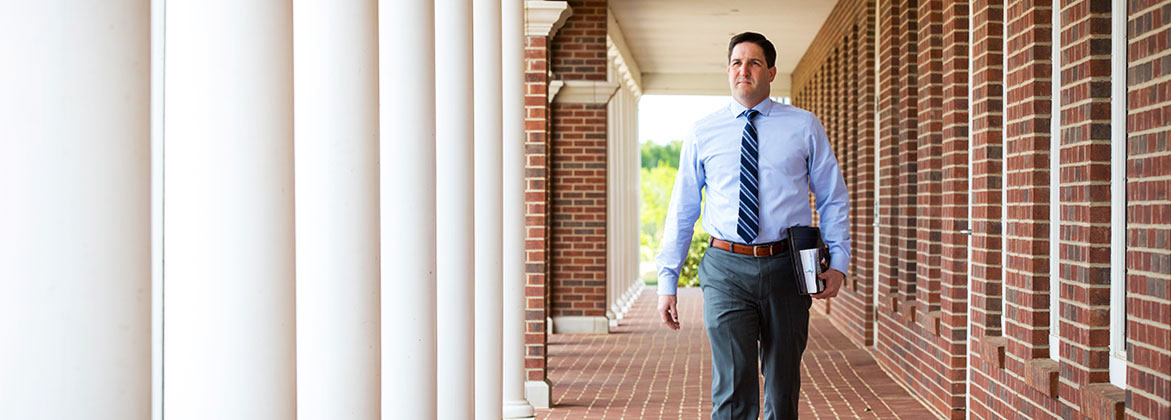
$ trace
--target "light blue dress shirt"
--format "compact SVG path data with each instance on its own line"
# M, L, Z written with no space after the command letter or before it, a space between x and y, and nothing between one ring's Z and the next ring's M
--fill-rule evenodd
M759 142L759 233L753 244L776 242L784 239L784 229L797 225L811 226L812 214L809 205L809 192L814 192L823 240L830 247L831 268L846 273L850 258L849 205L846 186L822 125L813 113L767 99L752 108L761 113L754 120ZM680 270L690 247L695 222L699 216L703 199L703 229L713 237L738 243L744 243L737 233L740 188L739 184L741 136L747 119L739 115L747 108L734 101L697 122L683 141L679 166L664 226L662 250L656 260L658 271L658 295L675 295Z

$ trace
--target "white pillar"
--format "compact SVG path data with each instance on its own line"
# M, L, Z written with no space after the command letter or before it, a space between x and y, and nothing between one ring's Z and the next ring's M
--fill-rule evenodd
M293 0L295 120L296 281L297 409L298 419L379 419L379 401L379 220L377 4L374 0L327 1L323 0Z
M150 11L148 1L121 1L81 4L55 1L0 3L0 121L0 418L150 419L151 406L151 238Z
M533 407L525 398L525 344L524 340L526 295L525 290L525 168L526 164L525 143L524 31L523 0L504 0L502 4L502 75L503 105L502 109L503 129L503 240L504 283L503 300L503 419L533 418Z
M474 129L475 183L474 189L475 205L475 252L475 420L499 420L502 415L503 382L502 373L502 301L503 297L502 236L502 108L501 3L495 0L473 0Z
M473 90L473 72L468 60L472 53L472 0L439 0L436 5L436 68L443 83L436 83L437 115L441 115L444 121L436 126L436 146L443 153L437 156L437 217L444 222L437 224L437 237L442 239L443 252L438 253L437 278L438 288L437 335L437 381L444 398L438 406L438 420L466 420L474 417L474 357L470 349L474 349L475 296L474 269L474 244L473 105L469 97Z
M287 1L223 1L169 2L166 11L165 154L164 209L165 295L164 348L164 416L169 419L287 419L296 416L294 261L292 7Z
M437 417L436 254L436 138L434 12L434 1L382 1L379 5L380 199L381 207L381 287L382 419L431 419ZM460 238L444 238L446 243Z
M605 298L605 315L609 328L618 327L617 305L614 292L617 288L620 266L621 251L619 247L620 242L619 235L620 228L618 222L620 213L617 187L620 183L619 161L621 154L619 141L620 137L619 118L618 92L611 96L607 104L606 121L607 125L606 136L607 159L606 166L606 201L605 230L606 234L605 245L606 253ZM608 81L613 81L617 79L617 70L614 61L614 52L609 52L607 62Z

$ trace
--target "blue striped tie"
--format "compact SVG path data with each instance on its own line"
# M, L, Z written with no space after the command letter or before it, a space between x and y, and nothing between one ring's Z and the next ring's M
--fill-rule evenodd
M737 224L737 232L746 244L751 244L758 234L759 228L759 205L758 194L759 190L758 173L758 146L757 133L752 121L759 113L757 110L749 109L740 114L740 116L747 116L747 122L744 127L740 152L741 159L740 182L739 213Z

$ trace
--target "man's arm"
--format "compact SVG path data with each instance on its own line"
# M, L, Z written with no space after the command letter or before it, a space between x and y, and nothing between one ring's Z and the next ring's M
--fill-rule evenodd
M851 240L849 236L849 199L845 182L822 125L816 117L810 114L810 121L807 127L811 153L808 164L810 187L815 197L819 218L819 224L823 239L829 248L831 258L829 271L820 275L827 283L826 291L812 296L816 298L826 298L835 296L844 280L851 256Z
M679 274L690 247L695 221L699 218L702 195L701 191L705 178L704 171L698 157L698 144L693 134L689 134L683 141L678 170L675 180L666 218L661 246L662 250L656 259L658 275L659 312L664 323L672 329L679 329L676 295Z

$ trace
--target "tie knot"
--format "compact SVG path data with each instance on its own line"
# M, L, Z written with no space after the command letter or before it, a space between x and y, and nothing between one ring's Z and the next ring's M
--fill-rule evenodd
M751 122L758 114L759 116L759 111L758 111L754 109L747 109L740 114L740 116L746 116L749 122Z

